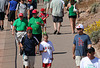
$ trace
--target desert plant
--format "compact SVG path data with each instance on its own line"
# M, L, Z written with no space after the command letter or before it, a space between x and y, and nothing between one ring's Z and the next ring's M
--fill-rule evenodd
M90 37L92 41L96 44L99 42L100 42L99 39L100 41L100 30L98 31L96 31L91 33L91 37Z
M90 13L94 14L95 12L96 14L99 7L100 7L100 3L96 3L92 4L90 11Z
M92 24L86 28L84 30L85 33L89 35L92 41L96 44L100 41L100 20L98 21L97 21Z

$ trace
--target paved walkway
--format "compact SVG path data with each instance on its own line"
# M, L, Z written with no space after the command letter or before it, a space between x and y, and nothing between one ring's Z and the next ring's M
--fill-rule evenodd
M55 49L54 56L54 60L52 66L52 68L76 68L75 65L75 63L73 59L72 58L72 44L74 36L74 35L71 34L71 30L69 21L68 16L69 15L65 14L64 21L62 24L63 26L61 28L61 33L63 34L59 35L54 35L53 32L54 32L53 27L52 17L50 14L50 17L46 20L48 21L47 24L47 32L49 35L49 40L52 41ZM15 43L14 36L11 35L11 31L9 31L10 27L9 23L5 20L5 30L1 32L0 30L0 68L15 68L15 49L16 51L15 47ZM42 58L41 56L37 54L36 59L35 68L42 68L42 61L41 57ZM22 68L22 57L18 55L17 68ZM38 7L39 11L42 6L42 4L39 4Z

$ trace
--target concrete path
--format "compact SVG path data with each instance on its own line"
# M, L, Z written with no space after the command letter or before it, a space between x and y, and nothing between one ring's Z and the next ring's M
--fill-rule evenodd
M54 54L54 60L52 66L52 68L76 68L75 65L75 63L73 59L72 58L72 47L73 39L75 35L71 34L70 22L69 21L68 16L69 15L65 14L64 21L62 24L63 26L61 28L61 33L63 34L59 35L54 35L53 32L54 32L53 27L52 17L51 14L47 20L48 21L47 24L47 32L49 36L49 40L52 41L55 49ZM8 24L6 20L5 21L5 30L1 32L0 30L0 68L16 68L14 67L15 65L15 49L16 51L15 47L15 43L14 36L11 35L11 31L9 31L10 27L10 25ZM37 54L36 58L35 67L36 68L42 68L42 58L41 56ZM22 68L22 57L18 55L17 57L18 57L17 65L18 63L17 68ZM42 3L38 4L38 9L40 10L41 7L42 9L42 4L40 4Z

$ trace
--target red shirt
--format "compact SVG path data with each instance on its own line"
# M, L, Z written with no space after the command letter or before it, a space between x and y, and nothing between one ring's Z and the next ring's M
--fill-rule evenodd
M41 17L45 25L46 23L46 18L44 21L43 19L47 17L48 16L50 16L48 14L44 13L40 13L39 17Z

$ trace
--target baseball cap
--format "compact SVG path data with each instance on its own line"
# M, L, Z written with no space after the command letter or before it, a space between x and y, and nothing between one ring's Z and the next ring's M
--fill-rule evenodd
M76 26L77 30L79 28L84 29L84 26L82 24L78 24L80 25Z
M33 0L28 0L28 2L31 2Z
M20 13L19 16L23 16L23 13Z
M45 11L45 9L43 8L41 8L41 11Z
M28 30L32 30L31 26L30 28L29 26L27 29L28 32Z
M90 52L88 53L95 52L95 49L93 47L89 47L88 49L87 47L87 53Z
M39 12L37 10L33 10L33 11L31 12L35 14Z

